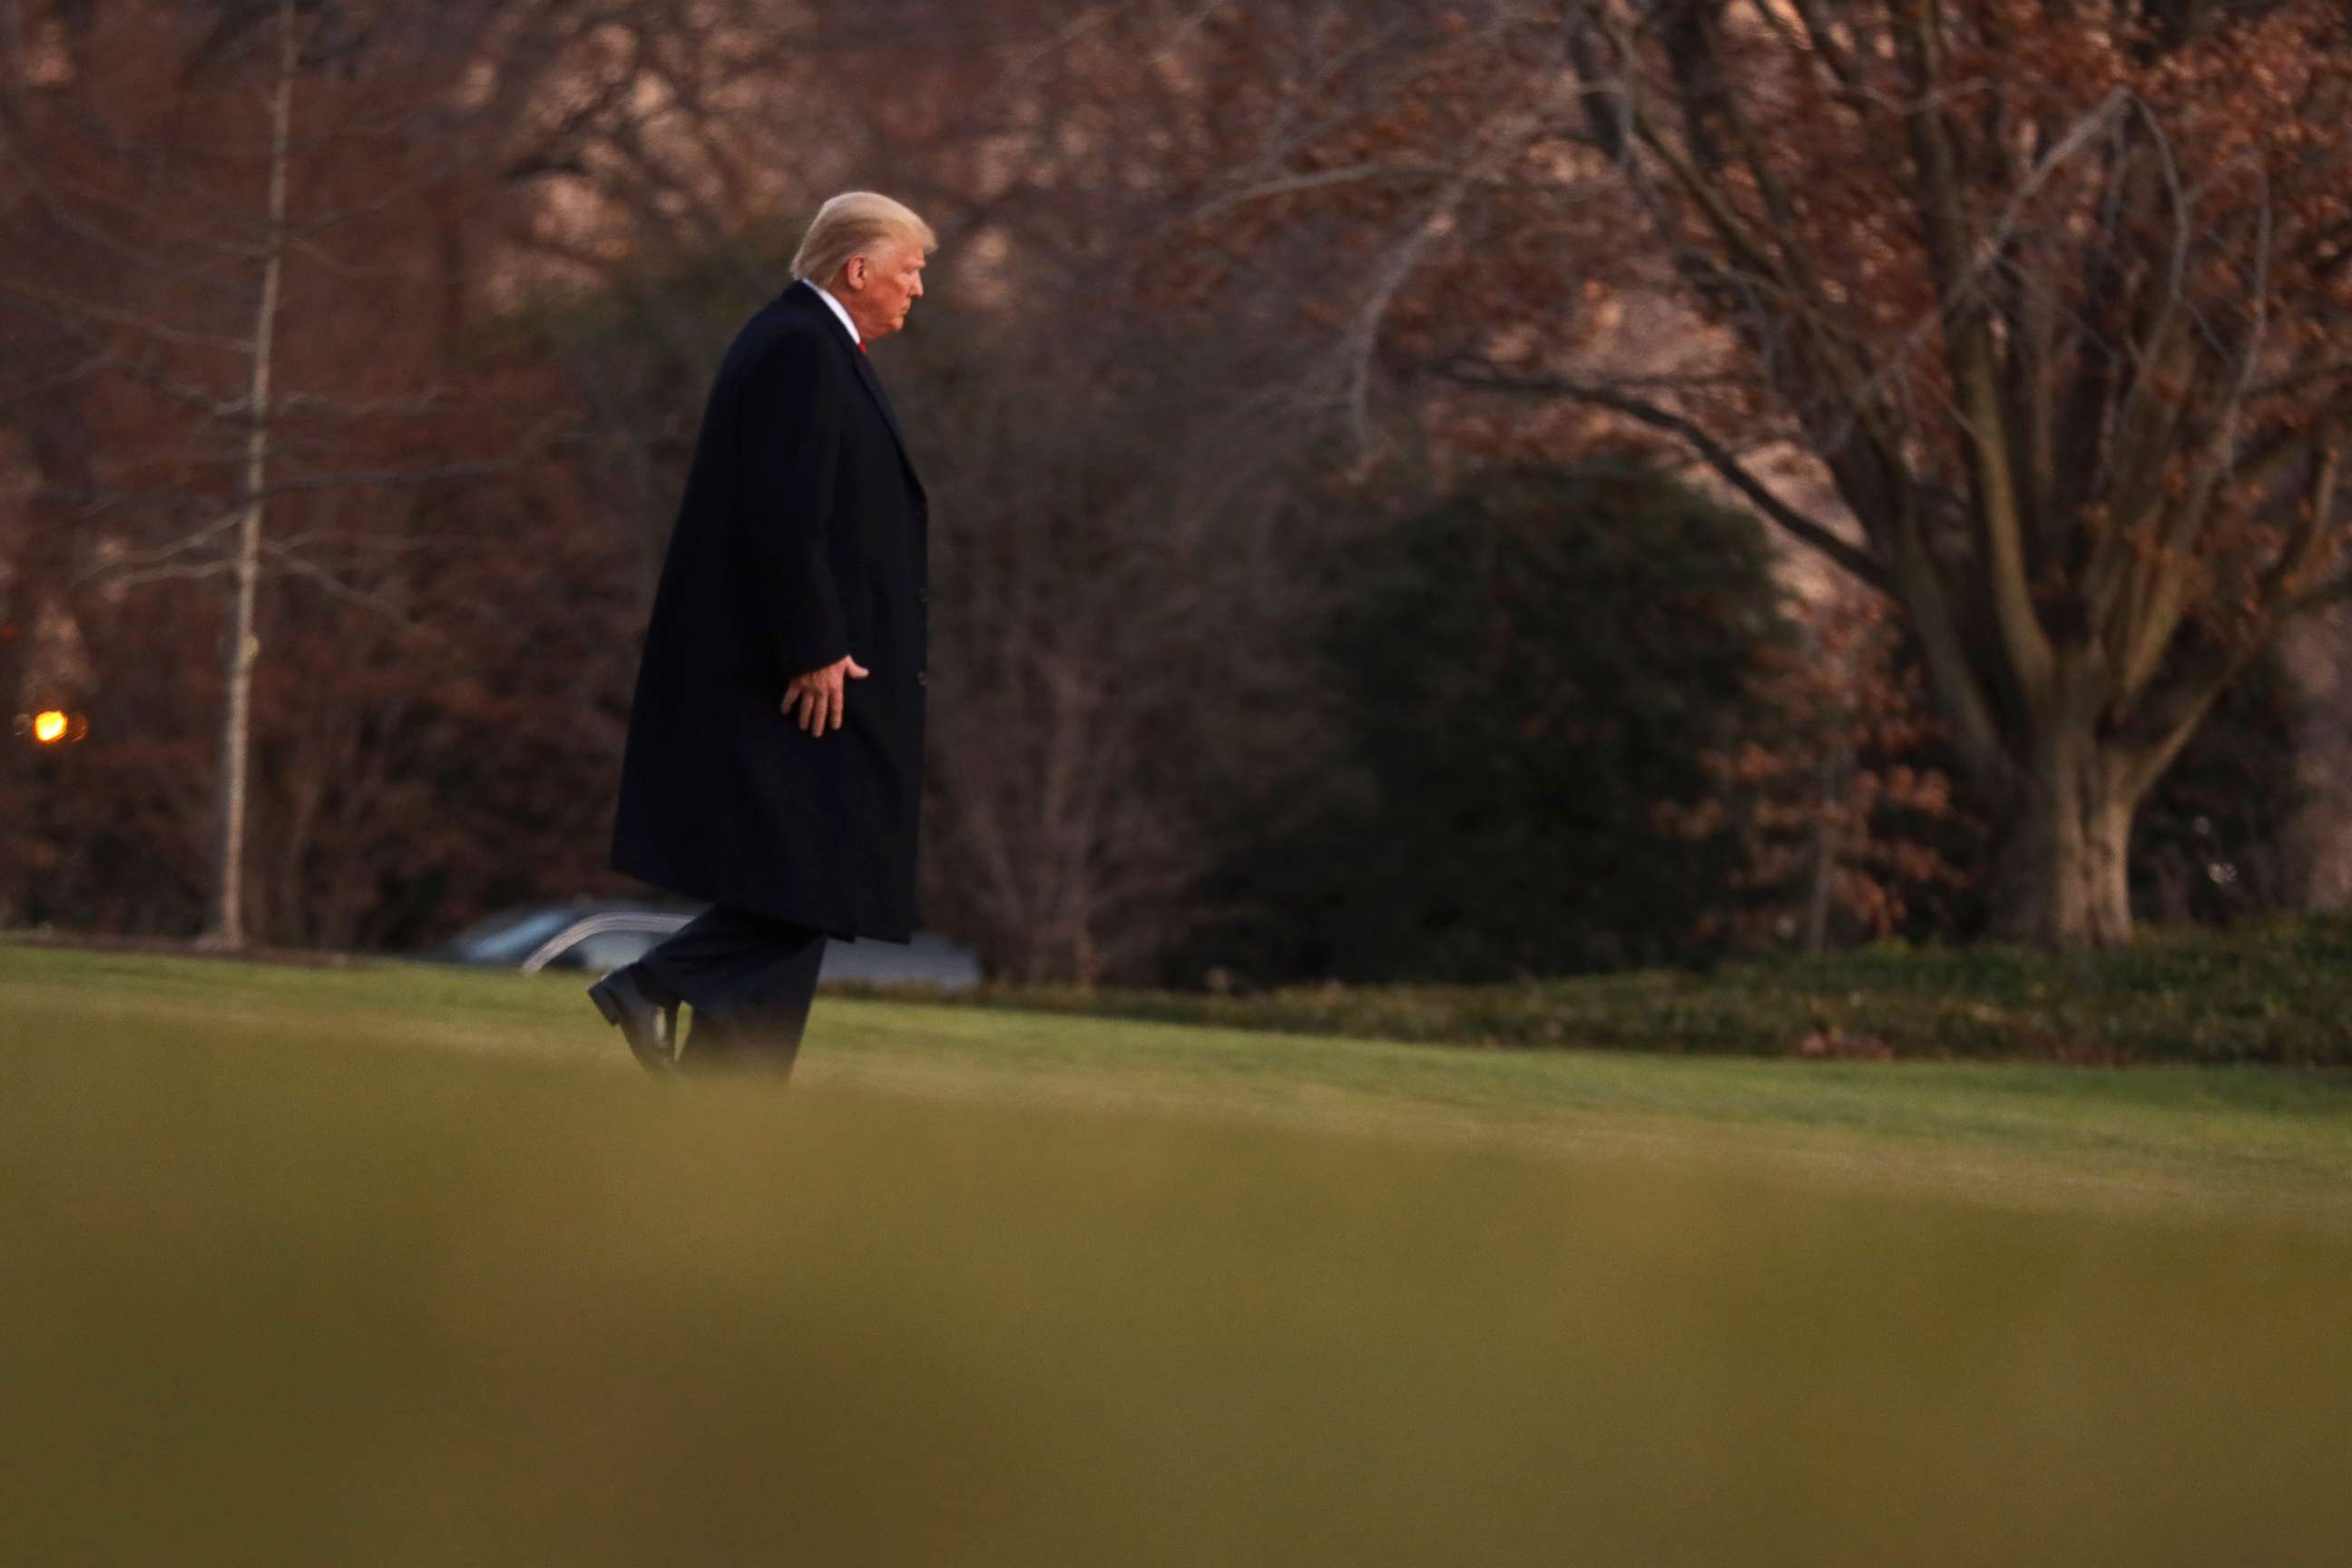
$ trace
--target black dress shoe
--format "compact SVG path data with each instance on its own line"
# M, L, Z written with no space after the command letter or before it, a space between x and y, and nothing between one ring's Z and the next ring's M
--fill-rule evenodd
M675 1045L677 1003L657 1004L640 984L632 965L611 973L588 989L590 997L608 1024L619 1026L634 1056L647 1069L663 1072L676 1070L677 1059Z

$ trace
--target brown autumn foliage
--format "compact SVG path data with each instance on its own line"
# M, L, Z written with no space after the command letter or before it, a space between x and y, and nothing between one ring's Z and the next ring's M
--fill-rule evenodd
M579 696L613 681L610 605L628 599L619 552L579 531L579 508L549 443L571 420L566 394L549 374L485 340L481 263L511 200L494 92L468 109L462 72L499 18L494 7L445 8L427 19L354 7L281 13L291 26L290 136L275 156L268 118L280 10L116 4L36 12L26 56L9 60L0 186L13 240L0 282L9 350L5 416L26 481L10 545L12 625L63 616L85 654L8 695L92 711L90 737L52 757L12 749L5 906L15 918L185 931L211 899L219 828L224 597L236 574L237 524L255 500L264 517L241 901L265 941L349 944L411 935L444 898L480 897L509 854L577 873L593 863L590 803L533 799L533 764L571 778L613 746L614 717ZM273 180L285 191L283 225L269 220ZM451 781L509 774L469 795Z
M2352 389L2352 27L2339 5L2141 3L2053 7L2019 0L1620 4L1343 8L1300 0L1283 14L1320 25L1312 58L1253 103L1260 156L1237 163L1211 205L1240 249L1262 233L1319 227L1353 287L1318 308L1337 325L1350 412L1369 436L1391 370L1432 372L1466 391L1601 411L1672 440L1798 538L1892 602L1921 649L1938 710L2004 841L1998 923L2011 934L2063 942L2121 942L2131 930L2126 860L2134 814L2223 689L2284 626L2345 592L2346 503L2336 478ZM1237 60L1264 22L1234 22L1217 39ZM1758 455L1801 455L1794 484Z
M1808 951L1914 932L1943 934L1953 929L1948 906L1980 879L1986 826L1956 797L1942 724L1935 716L1916 659L1907 658L1885 599L1850 587L1802 609L1801 643L1760 647L1752 679L1759 700L1775 715L1770 735L1701 757L1719 793L1700 807L1664 813L1665 826L1691 837L1732 832L1743 846L1745 864L1706 926L1750 949L1801 945Z
M933 805L925 872L934 908L1001 973L1090 977L1133 971L1191 920L1186 887L1214 851L1203 824L1247 809L1250 752L1297 738L1291 667L1275 657L1289 588L1268 482L1292 447L1249 432L1275 411L1225 395L1281 344L1244 330L1192 341L1139 302L1139 237L1166 226L1166 187L1125 174L1206 133L1171 78L1148 100L1125 81L1170 18L1139 14L1070 36L1052 5L941 8L922 27L743 5L476 3L417 19L390 6L204 11L121 1L41 13L33 32L55 69L14 61L0 199L40 240L0 264L13 354L0 393L28 504L6 516L7 625L32 628L54 604L82 646L63 694L98 720L83 744L49 755L11 746L1 767L0 917L174 932L203 922L216 824L226 515L237 508L264 207L272 30L289 16L299 33L284 297L278 308L243 907L260 941L399 945L518 898L620 889L600 868L635 645L703 387L734 322L779 285L796 226L815 196L862 175L917 202L948 235L953 312L895 348L887 366L941 501L932 564L942 582Z

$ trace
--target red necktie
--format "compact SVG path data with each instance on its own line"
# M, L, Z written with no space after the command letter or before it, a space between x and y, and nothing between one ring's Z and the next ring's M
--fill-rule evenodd
M861 355L866 353L866 346L861 339L857 344Z

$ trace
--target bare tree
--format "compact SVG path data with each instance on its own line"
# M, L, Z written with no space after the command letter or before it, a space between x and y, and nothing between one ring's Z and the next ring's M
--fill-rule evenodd
M292 102L302 52L294 0L278 0L275 23L277 59L269 93L270 113L259 276L250 331L242 347L251 367L242 414L248 430L236 500L236 538L229 566L235 587L226 648L217 842L213 912L207 935L216 944L235 950L247 942L243 906L252 674L259 646L255 628L261 564L271 425L273 352L287 237L288 186L292 149Z
M1231 399L1234 346L1126 330L1075 331L1033 306L983 333L957 392L925 390L924 449L938 456L930 546L935 594L925 903L978 943L990 973L1033 980L1147 979L1157 957L1210 914L1196 894L1239 821L1265 812L1290 762L1316 755L1309 660L1319 581L1307 563L1325 541L1283 529L1285 501L1302 451L1293 434L1266 425L1262 408Z
M465 342L465 237L496 177L487 155L463 148L469 131L499 148L499 128L467 118L464 69L521 7L486 5L415 19L364 6L276 4L199 9L119 3L53 9L11 60L0 127L0 193L26 241L0 269L0 299L26 352L7 384L9 421L30 433L40 479L34 503L50 516L52 571L110 595L191 581L225 584L209 942L234 948L248 941L255 683L261 660L265 580L297 581L342 611L414 625L397 590L400 557L424 544L393 523L404 508L379 500L376 516L331 524L345 496L414 497L507 472L530 458L511 422L467 405L477 367Z
M2341 7L2123 3L2063 7L1904 0L1676 0L1647 6L1598 0L1564 8L1499 3L1428 19L1403 54L1419 68L1374 79L1335 46L1336 109L1318 125L1293 98L1217 200L1276 223L1319 203L1344 205L1370 247L1349 338L1484 393L1595 409L1680 446L1802 543L1893 600L1916 635L1962 759L2005 835L1999 930L2053 943L2120 943L2132 931L2125 865L2134 812L2223 689L2282 627L2347 593L2340 457L2352 405L2351 47ZM1650 296L1682 310L1684 365L1626 353L1600 332L1618 307ZM1814 501L1774 481L1754 454L1776 443L1809 455L1832 493ZM1339 39L1368 40L1374 23L1332 20Z

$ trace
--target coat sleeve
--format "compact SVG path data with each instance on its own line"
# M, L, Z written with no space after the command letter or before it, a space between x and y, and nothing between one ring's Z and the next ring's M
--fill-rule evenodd
M740 437L744 466L746 554L763 604L772 606L772 642L787 677L830 666L850 652L846 624L827 547L835 519L835 485L843 438L845 381L825 345L805 337L781 339L758 358L746 379Z

